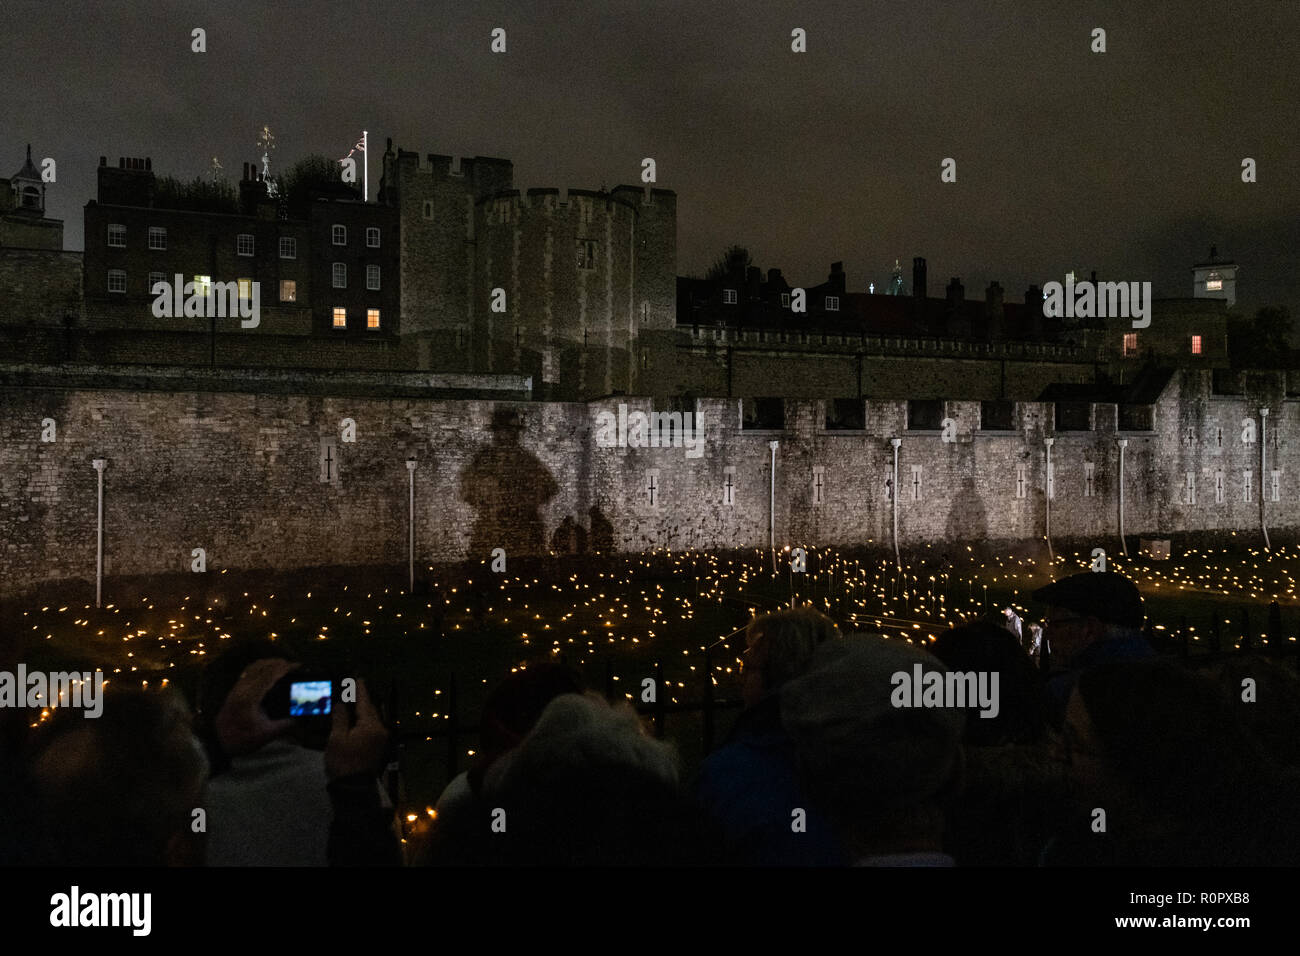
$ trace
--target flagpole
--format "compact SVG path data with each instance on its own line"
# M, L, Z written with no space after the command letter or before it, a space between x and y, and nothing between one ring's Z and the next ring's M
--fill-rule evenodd
M365 154L364 181L364 187L365 201L368 202L368 132L363 129L363 153Z

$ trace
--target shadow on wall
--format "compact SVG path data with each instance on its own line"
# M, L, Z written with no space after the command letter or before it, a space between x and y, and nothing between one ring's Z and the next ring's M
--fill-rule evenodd
M546 543L540 510L559 490L549 469L534 455L518 443L523 426L518 412L512 409L496 409L493 414L491 443L481 447L460 474L460 495L476 512L470 540L470 555L475 558L487 558L495 548L504 548L507 555L544 553Z
M945 532L945 540L951 542L964 540L975 541L983 541L988 539L989 535L987 511L979 494L973 476L966 476L957 494L952 500Z
M550 545L551 551L561 554L587 554L589 549L594 553L612 553L614 549L613 526L596 505L589 509L590 531L577 523L572 515L567 515L552 535Z

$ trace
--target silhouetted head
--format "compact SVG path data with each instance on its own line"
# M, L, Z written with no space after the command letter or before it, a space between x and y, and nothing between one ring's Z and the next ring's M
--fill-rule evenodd
M24 765L24 805L20 814L25 822L28 863L79 866L196 864L202 856L191 830L192 809L199 807L208 764L202 749L192 732L189 711L177 694L105 686L101 716L92 720L73 708L59 708L33 738Z
M1238 860L1251 803L1261 795L1274 792L1262 752L1239 727L1215 682L1168 660L1112 660L1083 671L1068 704L1064 732L1073 796L1082 808L1105 808L1108 830L1126 851L1138 857L1126 862L1227 864Z
M765 695L778 689L790 680L806 671L817 648L826 641L837 639L841 636L837 625L825 615L811 608L797 608L778 611L755 618L745 630L747 648L744 659L742 692L747 706L752 706Z
M519 744L532 729L550 702L563 694L583 693L585 687L580 675L572 668L558 664L544 662L535 664L508 676L490 693L484 704L480 732L480 751L469 774L470 784L476 792L480 789L483 775L496 759Z
M967 707L966 744L974 746L989 746L1012 743L1030 743L1040 739L1044 731L1041 676L1012 633L991 621L980 621L943 632L927 649L953 672L998 673L998 711L995 717L980 717L978 706Z
M672 746L647 737L635 712L624 703L612 706L594 695L567 694L553 699L524 741L492 767L484 781L485 806L504 813L505 829L488 841L500 862L522 865L639 865L677 862L686 842L689 815L681 798L677 757Z
M1048 606L1044 635L1051 644L1053 654L1069 659L1096 643L1114 638L1139 636L1145 615L1141 595L1134 583L1120 573L1108 572L1085 572L1061 579L1033 592L1034 599Z

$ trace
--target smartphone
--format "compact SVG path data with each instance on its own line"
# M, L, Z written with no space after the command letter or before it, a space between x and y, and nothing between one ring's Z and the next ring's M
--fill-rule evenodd
M281 678L268 692L263 701L262 706L268 717L273 719L294 718L309 720L313 718L328 718L331 714L334 692L334 681L331 675L305 668L299 668Z
M288 717L304 717L327 716L331 714L331 703L333 695L333 682L329 680L295 680L289 684L289 698Z

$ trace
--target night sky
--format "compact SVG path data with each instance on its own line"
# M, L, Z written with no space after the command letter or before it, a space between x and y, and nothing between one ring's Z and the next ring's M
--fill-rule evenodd
M312 152L339 158L369 129L373 199L385 137L418 153L499 156L515 161L516 187L598 188L638 182L642 157L656 158L659 186L678 192L679 274L701 273L729 243L745 244L761 267L780 267L793 285L820 283L832 261L843 260L851 292L883 285L897 257L910 289L912 256L927 257L931 296L957 275L974 298L995 278L1017 302L1029 284L1096 269L1104 278L1154 281L1156 296L1191 295L1190 267L1216 245L1240 264L1238 295L1243 308L1285 303L1300 318L1300 138L1299 3L1292 0L1142 2L800 2L513 3L479 2L4 2L0 57L0 175L21 166L26 143L59 163L47 213L66 222L66 247L82 249L82 207L94 194L98 156L151 155L156 174L204 175L214 154L234 181L243 162L257 160L256 133L267 123L278 137L272 172ZM207 29L207 53L190 53L192 28ZM490 31L507 29L507 53L490 53ZM957 183L940 182L940 161L957 159ZM1241 183L1242 157L1256 159L1258 182ZM793 28L807 30L808 53L790 52ZM1106 29L1107 53L1091 53L1091 29Z

